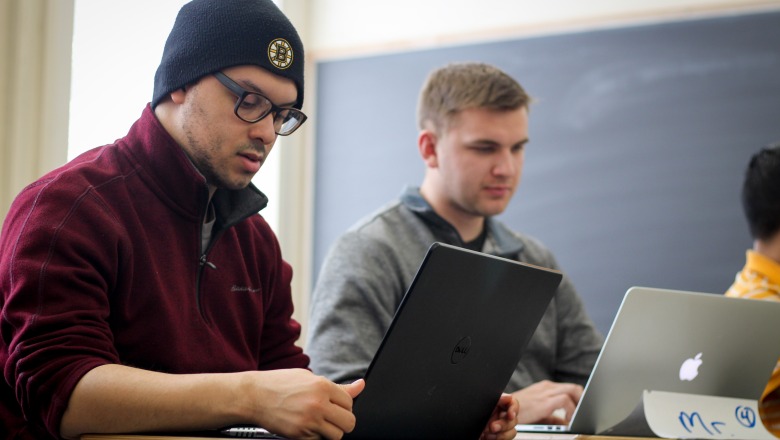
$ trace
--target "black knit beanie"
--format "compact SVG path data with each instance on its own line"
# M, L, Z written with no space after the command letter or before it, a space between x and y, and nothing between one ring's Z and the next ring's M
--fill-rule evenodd
M302 42L291 22L271 0L193 0L182 7L177 16L172 30L167 39L161 61L156 73L152 103L152 109L170 93L205 76L231 66L244 65L258 65L274 74L294 80L297 90L297 101L294 107L301 109L303 102L304 80L304 54Z

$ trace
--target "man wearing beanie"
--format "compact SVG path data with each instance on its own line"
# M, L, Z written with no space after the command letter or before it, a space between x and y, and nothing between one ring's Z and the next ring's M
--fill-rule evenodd
M279 136L292 134L303 122L304 51L296 29L271 0L195 0L182 7L169 36L155 77L153 99L123 139L87 152L26 187L13 202L0 235L0 364L4 378L0 385L0 437L20 440L76 438L85 433L124 433L214 430L237 424L257 425L289 438L339 438L356 425L351 403L364 387L363 380L340 386L308 371L308 358L296 344L301 326L292 319L291 268L283 259L276 237L259 213L268 199L251 183ZM505 395L490 424L490 438L513 438L516 403Z
M256 424L285 436L338 438L353 428L352 399L362 390L362 381L342 387L308 372L308 358L296 344L301 328L291 317L293 306L290 294L291 268L282 258L276 236L258 213L267 203L266 197L250 183L274 145L277 136L290 134L303 123L303 46L292 24L270 0L196 0L182 7L167 41L155 79L153 99L126 136L111 144L89 151L25 188L14 201L0 235L0 362L4 379L0 384L0 437L15 439L77 438L84 433L212 430L236 424Z

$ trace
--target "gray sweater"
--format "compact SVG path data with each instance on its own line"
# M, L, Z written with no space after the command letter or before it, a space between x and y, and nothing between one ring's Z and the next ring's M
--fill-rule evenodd
M374 355L429 246L436 241L463 247L463 243L455 228L436 214L415 188L407 188L400 198L360 221L335 242L325 259L312 296L308 337L306 350L311 359L311 370L341 384L362 377ZM604 340L586 313L581 300L569 279L565 276L505 390L511 392L545 379L560 382L586 383ZM536 240L514 232L495 219L487 218L487 235L482 252L554 269L559 269L552 253Z

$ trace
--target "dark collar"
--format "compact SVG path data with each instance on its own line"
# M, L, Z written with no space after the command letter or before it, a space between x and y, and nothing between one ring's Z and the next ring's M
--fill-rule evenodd
M131 128L127 136L117 141L117 145L133 163L139 174L165 204L189 221L202 222L207 208L208 198L208 188L205 179L188 158L181 146L172 138L156 117L150 106L146 105L142 115ZM213 200L219 228L227 228L258 212L267 205L268 198L251 183L248 187L240 190L217 189Z
M401 203L423 220L437 239L446 243L463 247L463 241L456 229L447 221L436 213L430 204L421 195L418 187L407 186L403 191L400 197ZM491 217L486 217L485 224L487 235L485 251L489 253L507 258L517 258L524 246L523 242L502 224Z

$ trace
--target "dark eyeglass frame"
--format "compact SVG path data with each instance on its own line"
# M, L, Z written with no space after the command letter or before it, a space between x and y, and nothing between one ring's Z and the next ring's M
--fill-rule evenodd
M307 117L303 112L295 108L278 106L272 102L269 98L261 93L244 89L242 86L221 72L216 72L212 75L238 98L234 106L234 114L243 121L250 123L255 123L261 120L270 114L273 114L275 133L281 136L286 136L293 133L306 121ZM268 107L259 117L252 119L246 119L239 114L239 110L247 96L255 96L267 102ZM286 130L282 130L285 123L292 116L298 123ZM280 122L279 128L277 130L277 116L286 112L286 118Z

